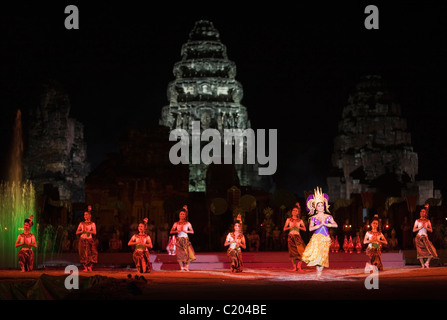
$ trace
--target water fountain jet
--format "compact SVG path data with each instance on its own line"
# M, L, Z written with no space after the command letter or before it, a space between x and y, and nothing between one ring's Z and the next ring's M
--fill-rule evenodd
M38 220L36 217L35 202L35 191L31 181L23 181L22 172L22 167L23 145L21 111L17 110L14 126L10 167L9 172L9 180L0 182L0 268L19 268L17 254L18 250L15 247L15 242L19 233L23 232L24 219L34 215L34 225L31 230L37 238ZM36 259L36 251L35 253L35 261Z

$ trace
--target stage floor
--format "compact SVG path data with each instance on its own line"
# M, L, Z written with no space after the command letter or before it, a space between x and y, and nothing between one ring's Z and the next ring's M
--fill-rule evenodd
M417 266L404 266L406 267L388 268L380 272L375 279L362 268L336 269L326 268L320 281L315 278L315 268L307 267L300 271L281 268L247 268L241 273L233 274L228 269L194 270L188 272L176 270L154 270L150 273L143 275L144 279L134 279L138 274L134 268L117 269L113 268L97 268L90 272L79 271L79 289L65 289L65 281L69 274L62 268L53 268L23 273L17 270L0 270L0 300L121 300L194 301L244 300L251 301L306 300L369 300L373 299L388 300L447 300L447 267L443 266L423 269ZM378 287L370 288L374 282ZM370 283L369 290L365 284Z
M243 252L243 259L245 267L253 269L264 269L268 268L287 269L291 265L288 253L287 251L268 251L266 252ZM229 259L225 251L221 252L204 252L196 253L196 260L190 266L190 270L214 270L230 268L230 264ZM369 259L364 252L351 254L342 252L336 253L329 253L330 269L337 269L362 268ZM76 253L61 253L52 255L38 256L35 262L39 268L48 267L64 267L68 265L79 265L79 255ZM105 253L99 253L97 267L124 268L133 266L132 252L121 252L113 253L107 252ZM151 252L150 257L154 270L178 270L178 265L175 256L169 255L165 252ZM382 253L382 260L385 268L403 267L408 264L409 258L413 252L407 252L398 251ZM443 265L444 260L438 258L437 262L433 261L434 265ZM419 266L419 262L414 258L411 264L415 263ZM447 256L444 252L442 256Z

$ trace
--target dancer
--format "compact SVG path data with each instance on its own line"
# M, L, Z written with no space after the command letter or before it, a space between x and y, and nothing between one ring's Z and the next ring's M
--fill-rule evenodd
M301 208L298 202L295 206L292 210L292 217L288 218L285 223L283 230L285 231L290 230L288 234L288 246L289 256L291 259L293 266L292 271L302 271L301 267L302 261L302 256L305 249L305 245L302 239L300 234L300 230L307 231L303 221L300 217Z
M224 246L229 246L227 251L227 255L230 259L231 263L231 272L242 272L243 261L242 260L242 252L241 248L246 249L246 243L245 238L242 231L242 224L240 220L236 220L234 223L234 231L229 233L228 234L225 241Z
M366 253L370 259L372 265L376 266L379 271L383 271L383 266L381 256L381 251L382 245L388 245L387 241L385 237L378 229L379 224L379 220L377 216L372 219L371 226L371 230L366 232L363 244L367 244Z
M20 247L18 254L18 258L21 269L21 272L33 271L34 253L32 249L37 247L36 239L34 235L30 232L32 224L33 215L29 218L24 220L24 232L18 235L15 245L15 247Z
M417 252L417 258L419 259L422 268L429 268L429 266L431 259L438 259L437 251L428 237L428 232L433 232L432 226L430 220L427 218L429 205L427 203L420 211L420 218L416 220L413 228L413 232L418 232L414 239L415 245ZM425 264L424 259L426 259Z
M189 240L188 234L194 234L193 228L190 222L188 222L188 210L186 205L179 211L179 221L175 222L171 229L170 234L176 234L176 252L177 260L180 266L180 270L185 271L189 271L189 266L192 261L196 260L194 250L190 241Z
M133 253L133 260L136 266L138 273L150 273L152 270L152 265L150 261L150 257L149 250L153 248L152 242L150 236L145 233L145 225L142 221L138 226L138 233L133 235L128 243L129 246L135 246L135 249Z
M76 235L80 235L78 249L80 260L84 267L84 271L92 271L92 267L93 263L97 263L98 253L93 235L96 235L96 224L91 221L91 215L90 211L84 211L84 221L79 224L76 231Z
M309 231L315 231L306 247L302 257L302 261L306 262L308 266L316 266L316 278L320 279L324 267L329 267L329 251L331 243L331 239L328 230L329 227L337 228L338 226L331 215L325 213L329 212L328 195L322 192L321 188L314 189L314 194L309 196L306 201L308 210L310 215L313 215L310 222ZM314 214L315 209L317 212Z

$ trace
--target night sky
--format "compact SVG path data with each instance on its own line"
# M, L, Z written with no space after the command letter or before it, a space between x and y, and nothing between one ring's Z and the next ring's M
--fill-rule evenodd
M414 150L419 156L419 175L415 178L434 180L437 188L447 195L446 145L445 138L446 80L447 70L446 21L447 5L400 2L392 5L375 4L379 7L379 30L367 30L364 25L367 2L303 5L297 1L291 4L277 2L240 7L240 2L222 2L221 7L211 2L204 6L168 3L153 5L126 1L120 5L107 2L95 6L80 2L45 5L40 4L8 6L1 10L0 39L1 43L0 86L2 152L4 160L8 152L12 123L17 109L27 110L39 103L36 94L41 83L50 80L56 81L68 92L71 103L71 116L84 124L88 157L93 169L111 152L118 151L117 140L126 129L158 125L162 107L168 104L166 93L168 83L174 79L172 72L173 64L181 60L180 51L196 21L202 19L211 20L227 48L228 57L237 65L236 79L243 85L244 95L242 100L254 129L278 129L278 170L274 177L276 187L290 190L301 196L318 185L324 186L331 167L330 157L342 110L359 77L369 74L380 74L401 106L411 132ZM65 7L70 4L77 4L80 15L80 30L68 30L64 28Z

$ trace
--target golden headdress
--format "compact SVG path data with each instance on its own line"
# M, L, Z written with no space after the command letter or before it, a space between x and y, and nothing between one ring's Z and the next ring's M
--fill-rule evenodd
M322 202L325 206L326 211L329 212L329 206L328 202L329 198L327 194L322 192L322 188L316 187L318 188L314 189L314 194L309 195L306 201L307 207L307 209L311 215L313 214L315 210L318 203Z

